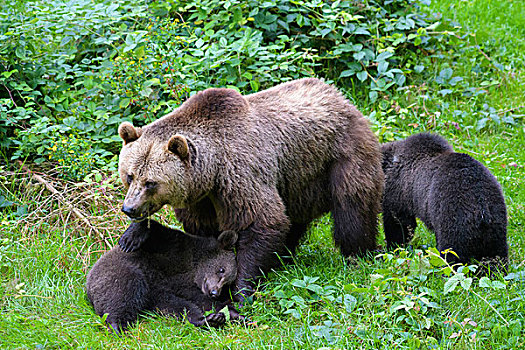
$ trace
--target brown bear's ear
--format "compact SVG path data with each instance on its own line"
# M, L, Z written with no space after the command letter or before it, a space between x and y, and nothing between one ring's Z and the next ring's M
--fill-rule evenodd
M119 126L118 131L119 135L123 140L125 145L132 142L136 140L140 137L141 133L141 129L140 128L136 128L129 122L124 122Z
M219 235L218 240L219 245L222 249L226 250L233 249L238 239L238 233L232 230L226 230L228 231L224 231Z
M189 156L189 148L187 139L183 136L181 135L174 135L176 136L172 136L168 142L167 148L168 150L181 158L181 160L187 160Z

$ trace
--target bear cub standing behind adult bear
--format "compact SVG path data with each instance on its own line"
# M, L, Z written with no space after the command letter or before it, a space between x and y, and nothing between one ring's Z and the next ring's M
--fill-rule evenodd
M446 255L450 262L468 263L472 259L498 267L506 264L508 253L506 234L507 219L506 208L502 191L495 177L482 164L466 154L455 153L447 141L438 135L426 134L418 134L409 137L405 140L388 143L382 146L383 166L386 181L383 202L383 211L384 229L388 248L407 243L411 239L416 226L416 217L420 218L431 231L435 232L438 251L443 251L450 248L458 255L459 259L451 254Z
M239 314L227 303L227 296L221 296L222 288L234 282L238 270L234 253L231 249L237 239L237 234L232 231L225 231L216 239L192 237L185 234L181 231L168 228L155 221L151 220L131 224L120 240L125 240L131 237L145 237L140 249L132 253L126 253L117 245L99 259L88 274L86 286L87 295L98 315L108 314L106 321L113 330L118 333L120 329L124 330L135 321L140 313L146 311L159 311L164 314L179 315L186 313L188 321L197 326L209 325L218 327L226 321L225 315L221 313L213 313L205 317L204 312L212 309L215 301L220 300L215 306L218 311L228 304L231 320L240 318Z

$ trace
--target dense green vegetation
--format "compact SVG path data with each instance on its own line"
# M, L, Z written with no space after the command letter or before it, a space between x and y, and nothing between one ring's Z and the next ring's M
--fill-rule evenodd
M0 77L2 112L6 117L0 124L1 146L16 159L28 157L36 163L49 159L58 162L63 159L60 144L71 137L88 138L92 145L90 158L98 161L85 165L87 169L102 166L121 146L114 129L124 120L140 125L149 122L180 104L189 95L211 86L232 86L245 93L254 92L287 80L316 75L337 83L357 103L368 105L391 97L396 88L407 87L407 78L420 76L425 67L420 60L422 56L435 56L429 62L436 59L438 50L448 46L447 38L453 37L436 18L419 13L412 0L352 2L292 1L230 1L214 0L179 2L162 1L148 3L124 0L70 1L59 0L50 2L10 0L4 4L0 24L0 49L3 72ZM445 69L441 83L446 86L460 82L460 77L452 77L452 71ZM73 171L72 179L83 179Z
M73 0L7 0L0 4L0 218L0 348L266 348L517 349L524 343L525 166L525 2L505 0L428 1L394 0L331 1L307 0L240 1L198 0L183 1ZM334 83L370 120L381 141L389 141L422 131L434 131L448 138L457 151L469 153L493 171L504 189L508 209L511 268L508 275L481 279L471 276L468 267L455 274L442 266L434 251L423 248L436 245L433 236L421 225L409 249L383 253L345 262L331 242L329 215L314 223L291 264L272 272L262 282L253 301L241 311L253 321L249 325L233 324L219 330L202 330L175 319L148 315L122 339L109 334L84 297L85 274L106 248L116 243L127 222L119 209L124 192L115 174L117 153L121 145L115 131L122 120L144 125L179 105L188 96L207 87L228 86L249 94L284 81L313 75ZM155 216L174 225L173 215L166 209Z

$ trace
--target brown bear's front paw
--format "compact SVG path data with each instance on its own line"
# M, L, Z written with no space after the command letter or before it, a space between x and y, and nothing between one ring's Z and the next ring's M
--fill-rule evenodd
M207 316L206 317L205 322L208 326L213 327L218 327L224 325L226 322L226 318L224 314L225 313L219 312L218 313L214 313Z

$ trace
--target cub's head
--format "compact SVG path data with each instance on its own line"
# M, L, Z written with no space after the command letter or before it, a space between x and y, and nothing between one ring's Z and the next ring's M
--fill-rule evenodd
M209 256L205 256L198 265L194 281L204 294L212 298L217 298L221 295L223 287L231 285L235 281L237 274L237 268L236 257L233 249L238 237L237 233L233 231L224 231L218 238L218 243L215 249L211 250Z
M192 160L196 155L196 151L189 139L181 135L165 135L145 129L135 128L130 122L123 122L119 128L119 134L123 141L123 145L119 159L119 171L121 179L127 191L122 210L127 215L135 221L140 221L159 210L164 204L170 204L176 208L183 208L187 206L188 200L188 195L191 190L192 170Z
M382 166L385 173L394 168L416 166L423 160L431 159L445 153L449 153L453 152L452 146L442 137L436 134L424 133L409 136L407 139L386 143L381 146L381 150L383 159Z

